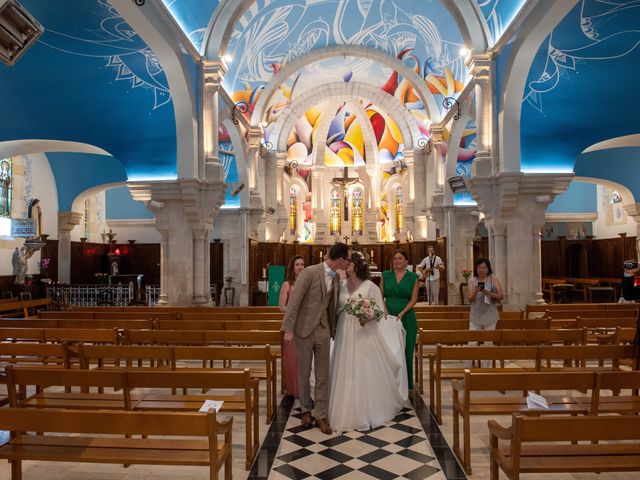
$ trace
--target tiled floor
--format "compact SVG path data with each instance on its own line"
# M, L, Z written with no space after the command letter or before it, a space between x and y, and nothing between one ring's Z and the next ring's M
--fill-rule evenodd
M372 479L389 480L397 478L445 480L445 476L430 446L425 432L411 405L407 404L399 414L387 425L365 432L352 431L328 436L322 433L316 428L307 429L300 425L301 413L297 405L293 408L268 478L274 480L317 479L321 480L340 479Z

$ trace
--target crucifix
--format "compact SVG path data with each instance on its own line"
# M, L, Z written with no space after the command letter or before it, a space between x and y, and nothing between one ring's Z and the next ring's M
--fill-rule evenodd
M348 215L348 186L359 181L359 177L354 178L348 176L348 171L349 167L345 166L343 169L343 177L336 177L332 179L331 184L336 187L340 186L343 192L343 196L344 220L347 221L349 220Z

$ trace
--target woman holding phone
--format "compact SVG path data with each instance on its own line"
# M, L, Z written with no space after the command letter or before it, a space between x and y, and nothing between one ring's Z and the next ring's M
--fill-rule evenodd
M476 261L474 269L474 277L469 280L470 321L469 326L469 330L494 330L499 319L498 304L504 297L502 286L499 281L492 273L491 265L488 259L481 258Z

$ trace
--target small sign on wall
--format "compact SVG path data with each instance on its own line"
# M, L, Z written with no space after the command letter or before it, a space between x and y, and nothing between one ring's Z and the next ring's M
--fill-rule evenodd
M28 238L36 236L36 223L35 219L31 218L23 218L21 219L13 218L11 224L11 236L16 237L24 237Z

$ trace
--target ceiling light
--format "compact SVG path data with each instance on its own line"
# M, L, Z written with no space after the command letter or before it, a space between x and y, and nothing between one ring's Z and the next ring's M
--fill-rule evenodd
M44 30L41 24L21 5L15 0L0 0L0 61L10 66L15 64L18 59L38 38L42 34Z
M459 55L462 56L467 56L470 52L466 47L462 47L459 51Z
M231 63L233 59L231 55L225 55L221 58L225 61L224 62L228 64Z

